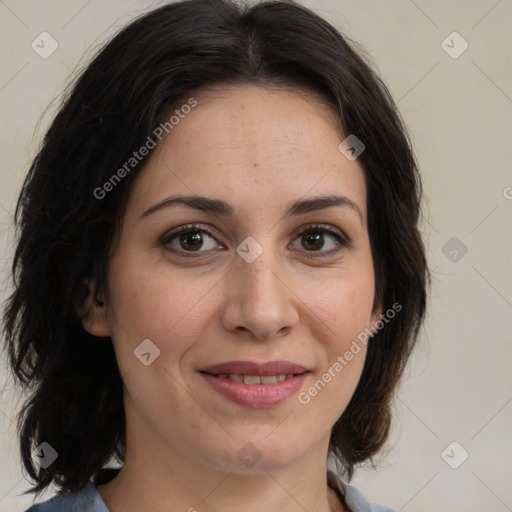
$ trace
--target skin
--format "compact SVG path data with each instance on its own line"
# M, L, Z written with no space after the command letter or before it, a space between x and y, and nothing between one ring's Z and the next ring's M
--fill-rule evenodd
M300 404L296 393L278 406L252 409L234 403L216 393L197 371L203 367L230 360L286 360L307 366L311 371L299 391L307 390L349 347L358 334L377 320L381 311L372 311L375 285L367 222L366 191L363 170L358 161L349 161L337 148L343 139L335 112L315 93L240 86L213 86L194 95L199 103L159 144L133 184L117 246L110 262L107 286L99 292L103 305L92 301L93 289L82 307L84 327L94 335L111 337L123 379L127 430L126 462L118 477L97 489L111 512L150 511L237 511L256 512L340 511L344 508L326 482L326 461L331 428L345 409L360 378L366 352L363 348L308 405ZM177 204L141 217L144 212L169 196L198 195L227 201L234 208L234 216L215 215ZM287 206L298 199L335 194L346 196L360 209L361 218L352 207L337 206L280 219ZM165 245L161 239L173 229L192 222L212 231L214 238L204 233L199 251L193 251L177 237ZM316 223L328 225L351 241L343 248L330 233L312 248L300 233ZM149 339L160 349L160 356L145 367L133 353L143 339ZM236 253L237 246L249 235L264 249L261 255L250 264ZM248 469L236 455L248 441L258 448L261 459Z

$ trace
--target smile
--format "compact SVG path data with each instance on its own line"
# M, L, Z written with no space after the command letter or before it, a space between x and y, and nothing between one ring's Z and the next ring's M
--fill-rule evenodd
M298 392L309 373L308 371L298 374L256 375L234 374L221 374L215 375L203 372L199 372L201 376L218 395L223 398L242 406L250 408L269 408L279 405Z
M284 373L276 375L253 375L231 374L219 374L214 376L221 379L230 379L236 382L242 383L250 385L258 384L262 384L266 385L284 381L286 379L292 378L295 374L287 374Z

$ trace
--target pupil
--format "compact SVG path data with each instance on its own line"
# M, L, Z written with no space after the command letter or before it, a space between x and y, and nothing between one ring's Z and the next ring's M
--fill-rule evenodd
M188 248L184 246L186 246L190 249L194 250L198 250L201 246L202 240L201 234L197 231L191 231L186 233L182 233L180 236L180 242L183 248Z
M318 233L319 234L309 234L305 235L305 245L308 246L312 246L313 249L319 249L323 247L323 243L322 239L323 235ZM320 242L320 244L317 243Z

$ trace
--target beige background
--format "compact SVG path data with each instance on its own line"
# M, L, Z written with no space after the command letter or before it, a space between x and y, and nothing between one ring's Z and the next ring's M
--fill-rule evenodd
M505 512L512 509L512 371L512 171L512 1L496 0L303 0L303 4L312 8L366 48L390 88L413 135L428 200L423 228L433 275L429 315L421 341L397 398L395 423L389 453L376 470L361 470L353 482L371 499L407 512L436 510ZM0 181L0 219L2 276L8 284L7 268L12 249L12 212L21 181L71 72L85 63L93 48L139 13L162 3L137 0L74 0L70 1L2 0L0 4L1 63L0 70ZM22 511L32 503L32 496L19 496L27 488L19 462L13 422L18 396L0 361L0 385L6 384L0 402L0 512ZM31 42L44 30L59 42L59 48L46 60L31 49ZM455 30L470 44L467 50L454 60L440 44ZM443 246L454 236L469 249L462 258ZM453 466L467 450L469 458L455 470L440 455L453 440L460 444L446 452ZM447 40L451 53L461 49L462 41L452 37ZM55 101L38 124L44 110Z

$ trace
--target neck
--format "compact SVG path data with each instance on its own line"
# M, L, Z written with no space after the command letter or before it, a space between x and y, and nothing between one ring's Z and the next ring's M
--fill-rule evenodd
M342 512L346 510L341 503L335 491L327 486L327 478L325 459L317 460L313 457L308 457L287 468L263 470L255 473L240 474L194 464L190 459L180 457L178 452L164 459L160 453L132 448L127 441L126 461L119 473L113 480L96 488L110 512L154 512L174 512L178 510L190 512L239 512L242 506L245 512L302 512L307 509L322 512Z
M181 510L189 512L216 511L229 512L242 510L249 512L304 512L304 510L316 510L320 512L342 512L346 510L340 502L334 490L324 486L309 490L304 487L305 482L302 478L299 482L281 482L272 473L243 479L240 475L226 474L216 482L216 486L211 482L197 482L197 488L193 489L190 481L174 480L163 488L143 477L134 483L132 477L128 472L129 467L125 464L118 476L106 484L99 485L97 489L110 512L131 512L136 510L140 512L158 510L163 512Z
M223 463L218 457L209 458L193 446L186 447L163 438L139 416L127 407L126 454L125 464L119 473L112 481L96 487L110 512L168 512L183 511L240 512L241 507L246 512L301 512L307 510L321 512L342 512L344 509L335 492L327 486L327 459L329 432L322 438L319 443L307 452L287 459L286 463L263 456L253 468L244 470L235 462L230 463L227 455ZM229 453L230 447L225 445L225 452Z

